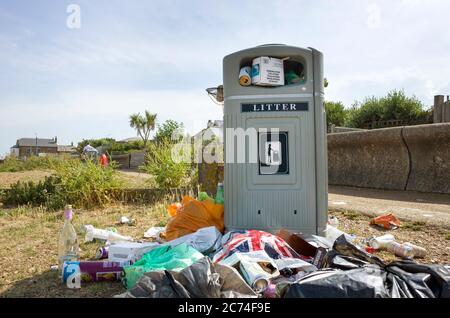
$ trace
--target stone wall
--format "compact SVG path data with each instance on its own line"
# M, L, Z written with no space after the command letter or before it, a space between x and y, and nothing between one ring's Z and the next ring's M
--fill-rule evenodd
M329 184L383 189L396 190L411 190L425 192L450 193L450 123L412 126L335 134L328 135L328 162Z

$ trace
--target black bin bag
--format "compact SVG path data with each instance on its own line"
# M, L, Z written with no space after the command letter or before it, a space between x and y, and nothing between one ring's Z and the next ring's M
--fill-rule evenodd
M450 298L450 265L427 265L419 264L411 260L396 261L387 265L379 258L368 253L347 240L344 235L336 240L332 250L327 255L325 264L326 268L308 275L287 287L283 297L290 298L375 298L379 297L400 298Z
M368 266L346 271L329 269L318 271L303 278L298 282L291 285L285 295L286 298L382 298L389 297L389 292L385 289L386 272L376 266Z

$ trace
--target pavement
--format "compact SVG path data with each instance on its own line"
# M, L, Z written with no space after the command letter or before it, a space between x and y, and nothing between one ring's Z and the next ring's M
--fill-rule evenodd
M423 193L411 191L394 191L338 186L333 186L329 185L329 210L354 211L370 216L375 216L389 213L393 213L400 219L408 221L422 221L450 228L450 195L445 194Z

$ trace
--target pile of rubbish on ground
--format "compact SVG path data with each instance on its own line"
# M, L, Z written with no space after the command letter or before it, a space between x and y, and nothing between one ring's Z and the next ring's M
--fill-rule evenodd
M137 297L156 298L163 297L210 298L329 298L349 297L360 298L450 298L450 265L422 265L413 261L413 257L423 257L427 250L409 243L397 244L393 235L389 234L376 238L365 239L362 244L355 244L355 237L337 229L338 219L330 219L325 237L295 233L282 229L275 234L257 230L224 231L223 212L223 197L212 199L202 192L198 198L184 197L180 203L171 204L168 209L171 219L165 228L153 227L144 233L146 243L121 235L114 229L98 229L89 225L85 226L85 241L97 240L105 243L97 252L96 261L63 261L62 266L62 278L69 288L81 288L81 283L106 280L121 281L127 291L115 297L133 298ZM374 219L371 223L390 229L400 226L400 222L392 214ZM387 250L404 259L387 264L374 254L379 250ZM120 221L124 224L133 224L134 220L123 217Z

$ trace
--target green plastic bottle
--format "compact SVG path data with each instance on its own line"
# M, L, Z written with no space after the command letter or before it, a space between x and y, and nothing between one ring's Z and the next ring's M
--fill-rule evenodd
M218 204L224 204L224 192L223 183L218 183L217 190L215 198L215 203Z

